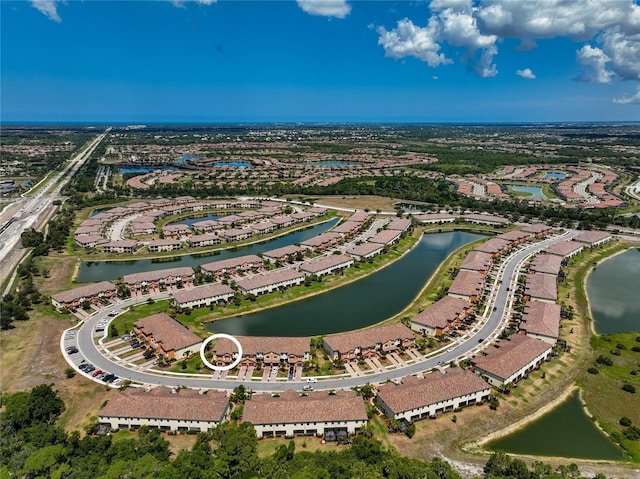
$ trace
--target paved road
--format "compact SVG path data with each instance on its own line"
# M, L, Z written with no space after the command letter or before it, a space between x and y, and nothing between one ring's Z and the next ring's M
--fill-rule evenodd
M16 249L20 241L21 233L29 228L38 226L39 221L46 218L53 211L52 206L54 200L58 199L62 189L70 179L91 155L110 130L110 128L90 142L87 147L70 160L66 166L58 173L54 175L30 198L15 200L23 203L17 212L13 214L13 220L0 234L0 263L2 267L0 273L0 284L4 281L17 265L22 256L22 252L16 253Z
M489 294L486 317L481 327L462 338L460 343L434 356L406 366L368 375L338 379L323 380L315 383L313 388L323 390L349 388L370 383L380 383L429 370L441 364L473 355L481 348L486 347L499 333L503 319L508 318L513 300L514 288L521 266L530 256L552 244L570 239L579 232L569 231L564 234L525 247L512 254L501 266L495 282ZM94 343L94 329L96 324L107 319L108 311L102 310L86 320L73 337L61 338L61 349L72 344L77 345L80 352L65 358L75 367L83 358L98 368L112 373L122 378L151 385L163 385L171 387L182 386L198 389L219 389L230 390L241 384L255 391L272 392L293 389L300 389L304 383L299 381L275 382L261 382L212 379L213 373L196 376L163 375L129 369L103 356ZM117 303L110 309L122 311L147 299L138 297ZM152 297L157 300L168 298L169 293L162 293Z

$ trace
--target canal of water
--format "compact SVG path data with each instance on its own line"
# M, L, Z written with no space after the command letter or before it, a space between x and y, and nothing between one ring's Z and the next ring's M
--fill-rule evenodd
M633 331L640 331L640 297L638 293L640 289L640 250L634 248L606 260L597 266L589 276L587 283L587 290L590 307L597 333L602 334Z
M222 250L215 252L199 254L193 254L163 258L138 260L85 262L81 263L76 281L80 283L113 280L120 276L147 271L152 271L181 266L188 266L195 267L212 261L251 254L255 254L288 245L299 243L324 232L337 224L339 217L321 224L264 242L240 247L233 250Z
M425 234L419 243L407 254L389 266L358 281L313 297L255 313L216 321L205 325L208 331L236 335L261 336L316 336L361 328L378 323L396 314L406 307L416 296L439 265L454 250L484 236L467 232L457 231L447 233Z
M513 454L561 457L580 459L605 460L623 460L623 454L593 422L586 413L580 400L578 390L565 401L550 412L526 426L520 430L491 442L486 446L492 450L500 450Z

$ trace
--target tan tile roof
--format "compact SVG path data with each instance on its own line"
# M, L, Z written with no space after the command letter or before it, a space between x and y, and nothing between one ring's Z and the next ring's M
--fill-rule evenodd
M147 337L151 336L156 343L161 343L164 351L176 350L176 351L202 342L201 338L190 331L184 326L174 319L165 313L159 313L143 318L134 323L134 326L143 332Z
M310 352L310 337L280 337L248 336L235 336L242 346L243 354L254 356L259 353L293 354L299 356L304 356L304 354ZM223 340L217 340L213 350L218 355L230 354L238 351L237 348L231 341L222 339Z
M283 258L290 255L295 255L299 252L303 252L306 250L300 246L294 245L289 245L279 248L278 248L264 252L263 256L270 258Z
M341 265L352 264L354 260L352 257L345 255L336 255L332 254L320 258L307 261L300 266L301 271L312 273L316 273L325 269Z
M70 303L81 298L91 297L103 293L116 290L116 286L112 283L108 281L103 281L98 283L83 286L66 291L54 294L50 297L54 300L60 303Z
M407 219L399 218L391 221L386 226L388 230L395 230L404 231L408 229L411 225L411 220Z
M551 230L551 227L545 224L539 223L538 224L528 225L522 226L521 230L528 233L537 234L545 232Z
M233 295L234 291L227 285L214 283L186 290L179 290L174 292L173 296L176 302L180 304L192 301L225 295L229 294Z
M395 230L382 230L367 240L372 243L387 244L392 242L399 238L402 232Z
M173 268L135 273L123 276L123 279L126 284L133 284L145 281L155 281L171 277L175 278L182 277L189 277L194 275L194 270L190 267L177 267Z
M509 223L508 219L500 216L480 214L466 214L461 217L466 221L480 221L493 222L503 224Z
M504 340L497 343L500 347L486 349L487 356L478 356L472 360L477 367L503 379L507 379L546 351L552 348L552 345L537 339L521 335L514 335L508 340Z
M556 304L538 301L530 301L527 304L523 313L520 329L526 330L527 333L537 334L555 338L559 337L561 307Z
M294 280L303 279L305 275L297 271L289 269L281 269L270 271L264 274L254 276L250 278L238 280L237 283L238 287L244 290L250 290L275 284Z
M346 251L348 254L356 256L362 256L370 254L376 251L382 251L383 245L367 242L361 243L363 244L353 246Z
M546 253L560 256L564 257L571 254L584 248L584 245L573 241L564 241L551 245L545 249Z
M585 243L590 245L595 243L612 237L610 233L602 231L586 231L582 233L573 238L573 242L574 241L581 243Z
M403 384L398 385L390 383L378 388L378 397L396 414L445 401L467 395L490 390L489 384L470 371L450 368L446 374L436 372L425 375L421 380L403 380Z
M352 391L337 391L335 395L330 395L325 392L311 392L306 396L300 396L296 391L288 391L275 398L268 394L254 395L251 400L245 402L243 416L243 421L250 422L255 425L270 424L305 423L347 421L367 421L366 409L363 400Z
M255 255L246 255L212 262L201 265L201 270L208 272L215 272L232 269L245 264L261 264L262 260L259 256Z
M458 315L462 315L463 312L471 307L471 303L467 300L450 296L445 296L428 307L422 312L412 319L412 322L434 328L446 328L448 321L454 320Z
M337 233L328 232L313 237L299 243L302 245L312 246L310 247L320 246L325 243L332 242L342 238L342 235Z
M142 388L128 388L112 397L107 404L99 413L99 417L119 417L128 418L209 421L221 421L228 406L228 399L225 392L209 391L205 394L199 394L197 390L182 389L177 393L173 393L169 388L161 386L148 391Z
M419 221L438 221L451 220L455 220L458 216L446 213L428 213L426 214L415 215L415 219Z
M530 238L530 234L521 230L513 230L496 236L496 238L503 239L511 242L520 241L526 238Z
M414 338L413 332L401 323L395 323L393 324L378 326L361 330L326 336L323 341L334 351L345 352L350 351L358 347L365 348L369 348L373 347L377 344L381 344L391 340L401 339Z
M361 226L359 222L351 221L347 221L340 224L331 230L332 232L344 234L347 234L358 230Z
M557 282L555 276L534 274L527 276L525 287L525 294L529 295L533 298L538 298L556 301L557 299Z

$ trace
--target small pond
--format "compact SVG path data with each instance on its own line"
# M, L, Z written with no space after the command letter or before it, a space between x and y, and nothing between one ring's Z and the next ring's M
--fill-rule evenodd
M549 199L542 193L542 189L536 186L514 185L506 185L511 189L517 192L526 193L530 196L539 198L543 200Z

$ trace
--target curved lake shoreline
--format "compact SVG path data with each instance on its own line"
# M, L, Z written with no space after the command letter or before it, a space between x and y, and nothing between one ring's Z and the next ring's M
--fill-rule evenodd
M599 335L620 332L640 331L640 299L637 295L637 291L630 285L640 285L640 249L632 247L614 254L603 259L591 268L585 280L584 288L587 300L589 314L592 319L592 332Z
M424 235L409 252L387 266L362 278L322 294L252 313L218 320L205 324L206 329L211 332L251 336L315 336L363 328L386 320L396 315L412 303L442 262L454 251L465 245L482 237L482 235L463 232L451 232Z

